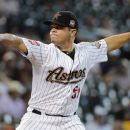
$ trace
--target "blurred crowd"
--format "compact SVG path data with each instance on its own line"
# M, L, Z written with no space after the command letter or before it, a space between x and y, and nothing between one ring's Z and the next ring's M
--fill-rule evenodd
M22 37L26 37L32 39L39 40L47 44L49 43L49 28L43 25L43 21L50 18L56 12L60 10L68 10L73 11L76 15L78 19L79 23L79 28L78 37L79 41L94 41L115 34L130 31L130 0L63 0L46 0L48 1L40 0L0 0L0 34L5 32L12 33L18 35ZM77 112L79 115L87 130L130 130L130 60L130 42L123 47L108 54L109 62L102 63L97 65L92 68L86 81L81 94L80 104L79 108ZM4 47L5 46L0 45L0 130L14 130L19 123L22 116L26 111L28 99L29 99L31 90L32 70L30 62L23 57L22 57L20 53L13 49L9 49Z

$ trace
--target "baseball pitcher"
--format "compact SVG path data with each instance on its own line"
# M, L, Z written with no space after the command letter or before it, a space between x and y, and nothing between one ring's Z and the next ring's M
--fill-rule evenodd
M87 77L89 70L97 63L107 61L107 51L111 51L117 49L121 47L130 40L130 32L125 33L111 36L94 42L80 42L79 44L75 44L74 41L78 32L79 27L78 22L76 16L72 12L68 11L62 11L55 13L51 20L43 22L50 27L50 35L51 43L49 44L42 43L42 42L16 36L12 34L0 34L0 43L10 48L15 48L24 56L31 62L33 71L32 88L31 97L29 101L27 111L22 118L20 124L16 130L85 130L85 129L79 118L76 114L76 111L78 107L81 90L84 83Z

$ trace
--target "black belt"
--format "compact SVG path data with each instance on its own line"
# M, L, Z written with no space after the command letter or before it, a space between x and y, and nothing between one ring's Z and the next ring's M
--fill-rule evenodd
M40 115L43 114L39 111L35 109L33 109L32 112L36 114ZM67 117L69 116L59 115L53 115L45 113L45 115L50 116L56 116L63 117ZM76 112L73 114L76 115Z

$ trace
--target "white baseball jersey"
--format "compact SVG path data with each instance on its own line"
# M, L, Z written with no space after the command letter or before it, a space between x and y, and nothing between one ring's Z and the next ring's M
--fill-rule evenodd
M75 53L74 60L69 56L63 52L52 43L48 45L40 42L36 41L39 45L33 45L32 42L36 42L23 38L23 40L27 48L28 52L27 58L29 59L32 64L33 71L32 90L31 97L29 101L29 103L28 112L30 109L36 109L42 112L53 115L60 115L69 116L73 115L76 111L78 107L80 94L84 83L89 71L91 67L97 63L102 62L107 60L107 46L105 41L101 40L97 42L82 42L78 44L73 43L73 45L75 49Z
M31 98L29 102L29 106L33 108L37 109L41 111L45 111L46 113L53 114L69 115L73 115L76 111L78 106L80 94L82 87L87 76L88 72L93 65L102 61L106 61L107 59L107 48L106 44L104 40L102 40L98 42L89 43L87 42L83 42L78 44L74 44L75 52L74 61L67 55L61 51L52 43L48 45L43 43L39 42L40 46L32 45L31 40L25 39L23 40L28 50L28 53L27 58L31 61L33 70L33 76L32 89Z

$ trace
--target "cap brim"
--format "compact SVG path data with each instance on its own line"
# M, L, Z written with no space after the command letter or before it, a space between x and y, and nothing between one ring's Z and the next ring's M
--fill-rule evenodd
M61 26L66 27L66 26L56 21L56 22L49 20L50 21L45 21L43 22L45 25L52 26L50 25L55 24Z

